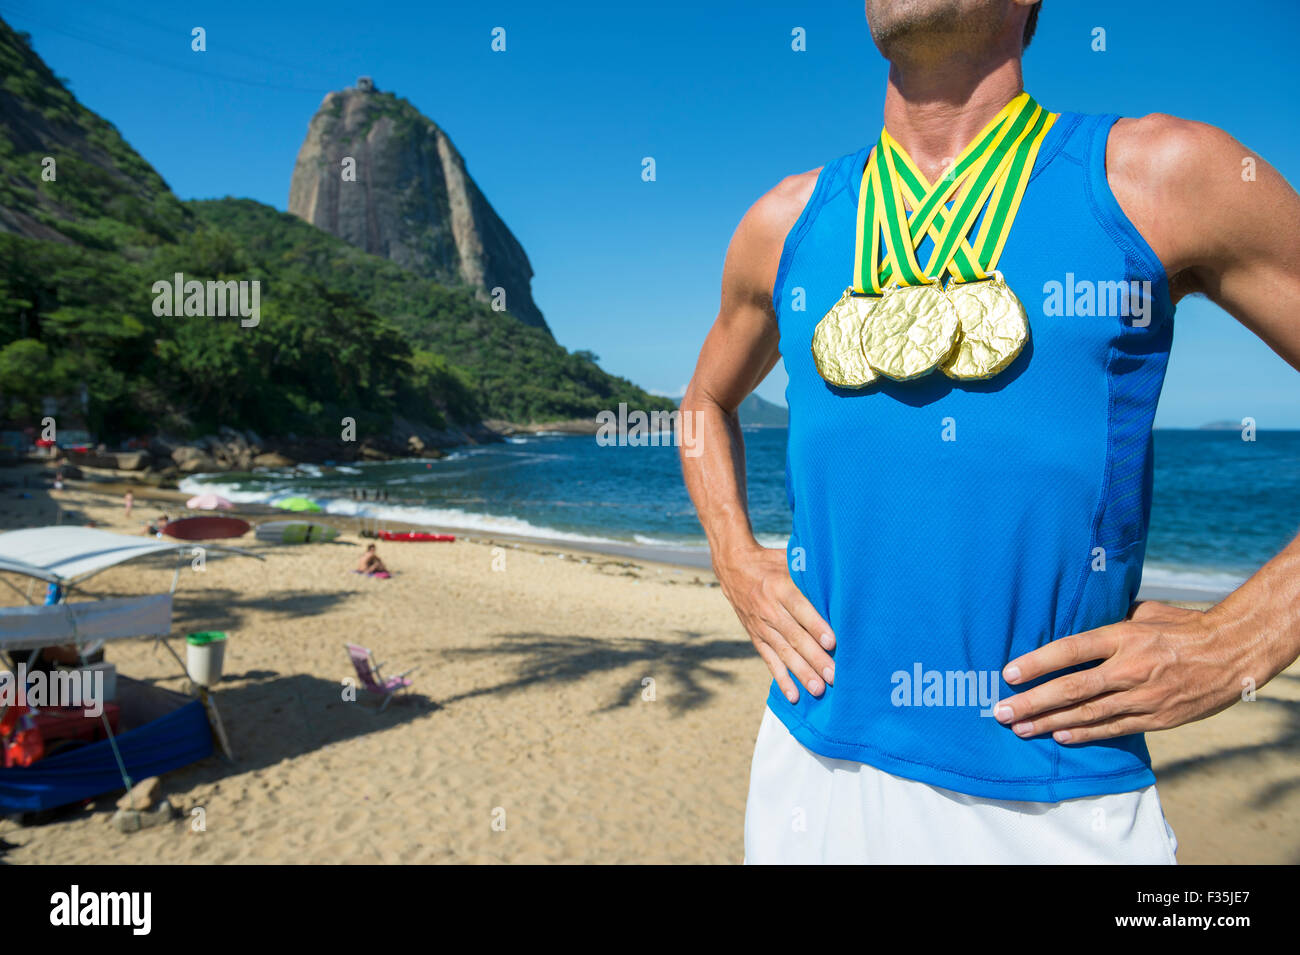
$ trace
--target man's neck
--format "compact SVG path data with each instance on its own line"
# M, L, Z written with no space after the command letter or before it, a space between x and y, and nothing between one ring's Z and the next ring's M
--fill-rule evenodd
M890 135L900 143L927 178L934 181L1002 108L1023 90L1020 59L1013 57L1001 57L989 62L960 64L946 63L942 69L907 69L891 63L884 107L884 124Z

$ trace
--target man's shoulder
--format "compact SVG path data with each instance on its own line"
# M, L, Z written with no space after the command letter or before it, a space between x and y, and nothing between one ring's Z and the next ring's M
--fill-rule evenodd
M724 273L724 289L730 289L735 298L767 303L770 299L785 241L813 194L821 168L786 177L765 193L749 207L736 229L729 248Z
M750 226L757 235L771 241L778 238L782 241L797 221L811 198L823 166L805 172L787 176L756 200L747 212L742 222Z
M1203 172L1211 171L1227 159L1240 169L1240 160L1248 154L1232 136L1215 126L1162 113L1153 113L1142 117L1122 118L1114 123L1107 146L1107 168L1126 174L1150 187L1163 184L1178 185Z
M1172 274L1189 265L1201 250L1197 235L1233 201L1232 192L1242 184L1244 163L1251 159L1251 153L1229 134L1212 125L1161 113L1116 120L1106 146L1106 173L1111 189L1124 210Z

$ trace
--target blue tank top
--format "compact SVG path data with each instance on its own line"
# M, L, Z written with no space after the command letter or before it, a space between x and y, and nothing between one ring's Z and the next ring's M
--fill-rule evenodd
M1031 338L1012 365L988 381L953 381L937 371L904 383L884 380L861 391L837 389L818 375L809 346L816 324L852 281L858 189L869 148L826 165L800 218L787 236L773 291L790 406L786 482L794 522L788 550L792 579L836 632L835 683L818 699L804 689L793 706L773 683L767 704L803 746L825 756L859 761L900 776L979 797L1047 802L1138 789L1155 782L1142 735L1070 747L1046 737L1023 740L992 717L993 703L1018 691L1001 680L1001 669L1012 659L1059 638L1122 620L1138 592L1147 535L1152 475L1151 426L1166 367L1174 311L1163 266L1120 208L1105 179L1107 135L1117 116L1060 115L1044 141L998 268L1027 308Z

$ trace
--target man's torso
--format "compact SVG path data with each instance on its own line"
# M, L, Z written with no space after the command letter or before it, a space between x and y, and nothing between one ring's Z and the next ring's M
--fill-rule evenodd
M813 328L852 278L858 188L868 149L825 166L784 245L772 296L789 383L790 423L787 480L795 527L789 549L792 579L837 632L836 681L819 700L806 694L793 706L775 691L768 704L803 744L825 756L860 760L894 773L974 795L1046 801L1139 788L1152 780L1141 737L1070 749L1048 739L1022 740L988 716L992 702L1011 692L998 676L1004 663L1053 639L1122 619L1136 594L1145 546L1151 477L1150 428L1169 350L1173 307L1163 265L1121 208L1105 176L1110 119L1065 114L1048 134L999 266L1029 315L1030 341L1012 365L988 382L955 382L936 372L914 381L878 383L858 392L832 388L816 372L810 349Z

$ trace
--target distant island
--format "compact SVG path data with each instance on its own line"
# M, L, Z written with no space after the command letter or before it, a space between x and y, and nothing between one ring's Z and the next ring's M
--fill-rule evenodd
M752 393L738 405L737 413L742 427L772 427L781 428L788 427L788 408L768 401ZM680 405L680 399L671 399L675 405Z
M742 427L788 427L789 412L787 407L767 401L756 394L751 394L739 405L738 412Z

